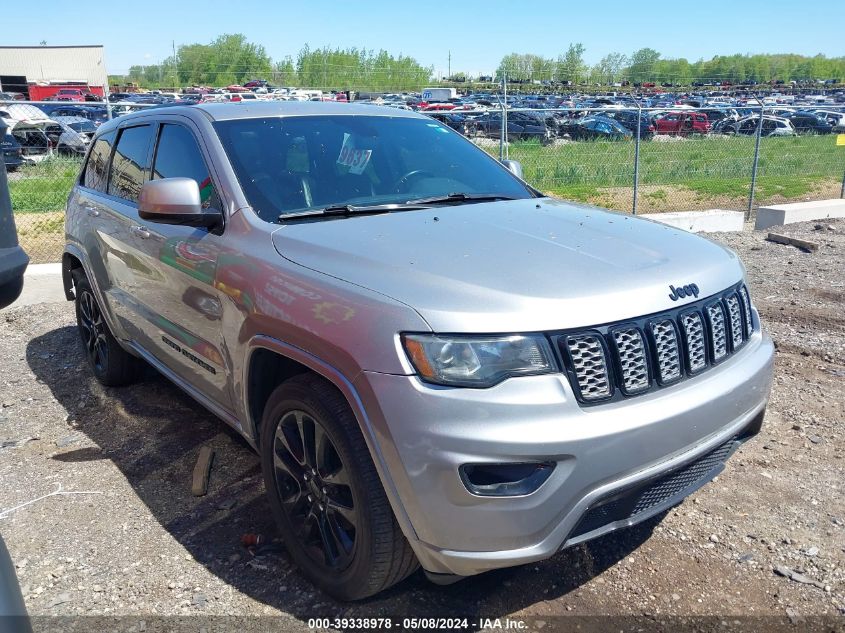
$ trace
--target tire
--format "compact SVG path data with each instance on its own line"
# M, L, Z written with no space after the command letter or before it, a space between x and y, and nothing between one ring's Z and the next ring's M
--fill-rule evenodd
M265 486L272 511L291 558L309 580L332 597L341 600L359 600L373 595L399 582L417 569L417 560L395 519L356 419L342 394L323 378L309 372L290 379L274 389L265 407L261 422L260 450Z
M143 368L143 361L124 350L113 336L104 318L96 297L84 272L80 268L72 271L76 296L75 307L78 327L82 348L90 367L98 381L105 386L116 387L131 384L137 380Z
M12 304L20 295L23 288L24 280L23 273L19 277L0 285L0 309L4 308Z

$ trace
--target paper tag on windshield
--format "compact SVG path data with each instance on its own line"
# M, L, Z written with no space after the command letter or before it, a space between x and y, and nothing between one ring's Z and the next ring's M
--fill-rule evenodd
M366 167L372 155L372 150L367 150L355 149L351 134L344 133L344 142L337 160L337 164L348 168L349 173L360 175Z

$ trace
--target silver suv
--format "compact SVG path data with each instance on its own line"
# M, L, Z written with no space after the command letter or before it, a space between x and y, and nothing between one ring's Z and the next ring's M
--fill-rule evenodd
M306 102L198 105L157 109L125 116L100 127L68 202L63 271L67 298L75 301L81 338L93 372L106 386L128 384L144 360L241 433L260 455L269 503L291 556L306 576L336 598L359 599L383 590L421 567L436 583L550 557L561 549L661 513L720 472L733 450L760 429L771 383L773 344L762 331L735 254L705 239L660 224L547 198L518 178L518 164L502 165L457 133L422 114L370 106Z

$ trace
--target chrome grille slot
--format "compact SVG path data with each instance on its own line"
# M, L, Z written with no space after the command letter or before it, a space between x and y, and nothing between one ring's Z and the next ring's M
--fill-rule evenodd
M718 361L724 358L727 353L727 343L726 328L724 312L720 303L715 303L707 306L706 311L710 327L710 342L714 360Z
M572 367L576 377L581 396L585 400L595 400L608 397L612 393L608 370L608 366L603 344L598 335L588 334L577 336L566 337L566 344L572 363Z
M703 369L706 365L706 349L704 328L701 316L698 312L684 314L681 318L681 320L686 342L686 351L690 372L694 373Z
M743 341L742 317L739 299L736 292L726 297L725 301L727 308L729 318L730 332L730 336L732 344L732 349L736 350L742 345Z
M676 330L672 320L667 319L651 323L657 357L657 369L661 382L667 383L680 378L682 365L680 357Z
M747 289L744 285L739 288L739 293L742 301L744 317L746 329L746 337L750 337L753 331L753 327L751 307Z
M649 388L649 375L644 343L640 331L636 328L626 328L613 331L613 335L621 369L622 388L630 394Z

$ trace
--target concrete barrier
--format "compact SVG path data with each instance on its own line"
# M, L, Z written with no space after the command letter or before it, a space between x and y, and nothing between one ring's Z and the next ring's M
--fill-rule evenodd
M701 211L695 211L643 214L639 217L651 219L690 232L717 232L740 231L744 229L744 212L716 209Z
M774 226L800 222L836 218L845 218L845 199L826 200L766 206L758 208L755 226L755 230L764 230Z

